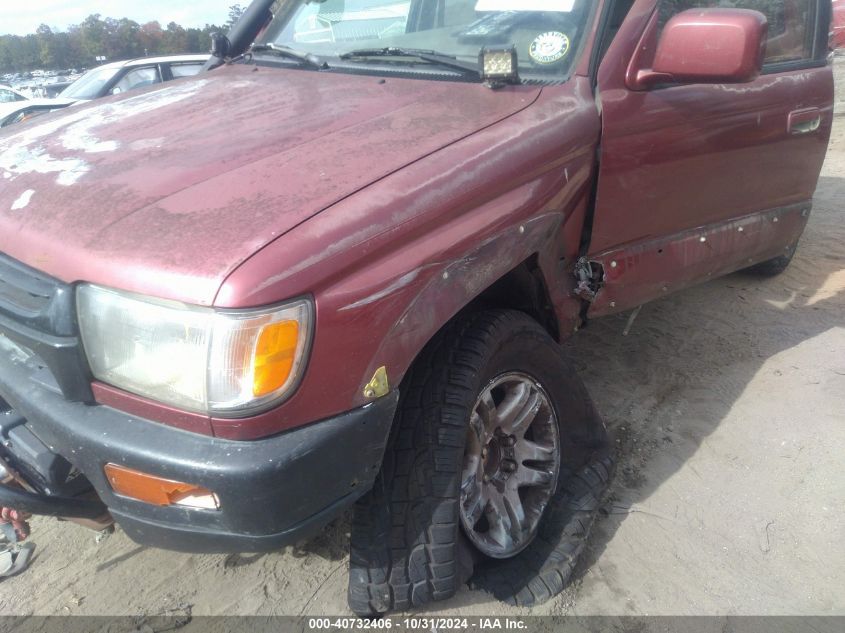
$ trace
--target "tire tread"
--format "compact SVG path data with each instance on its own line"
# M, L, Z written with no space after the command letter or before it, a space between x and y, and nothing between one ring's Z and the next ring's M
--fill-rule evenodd
M382 466L373 489L356 503L352 521L348 604L354 613L365 618L413 608L451 597L470 574L473 560L466 555L467 542L460 529L458 500L466 427L470 415L469 392L474 391L479 371L496 343L514 332L531 333L541 345L548 336L527 314L496 309L459 316L442 329L421 353L401 384L399 404ZM547 600L561 592L572 571L612 470L611 462L601 461L567 478L565 503L550 504L544 523L565 524L565 529L547 530L541 525L537 538L547 541L543 547L551 556L532 554L511 559L474 575L473 583L509 603L528 606Z

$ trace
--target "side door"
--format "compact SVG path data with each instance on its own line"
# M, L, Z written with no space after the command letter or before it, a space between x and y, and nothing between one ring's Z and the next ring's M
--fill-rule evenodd
M637 0L600 64L596 81L603 126L596 200L587 257L603 269L603 284L589 312L596 316L635 307L671 291L781 255L795 247L805 225L827 147L832 123L833 81L828 59L829 0ZM638 71L649 69L663 27L671 17L687 9L727 6L761 10L769 22L767 49L762 75L747 84L658 85L645 90L630 84Z

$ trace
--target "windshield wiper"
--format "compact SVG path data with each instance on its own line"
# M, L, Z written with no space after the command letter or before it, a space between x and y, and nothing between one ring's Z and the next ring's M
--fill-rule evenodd
M388 57L415 58L433 64L462 71L466 74L471 74L481 78L478 64L460 61L454 56L430 50L394 47L386 47L384 48L370 48L354 50L342 54L338 57L343 60L354 59L361 59L377 57Z
M269 52L275 55L300 62L302 64L318 70L325 70L330 68L327 63L311 53L307 53L295 50L286 46L280 46L270 43L266 44L256 45L251 48L251 52Z

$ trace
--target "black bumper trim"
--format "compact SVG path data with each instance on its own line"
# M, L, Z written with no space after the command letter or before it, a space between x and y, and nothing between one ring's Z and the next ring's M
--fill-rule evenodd
M0 506L13 508L20 511L33 514L69 518L97 519L107 514L108 510L104 504L95 500L35 494L24 490L6 485L0 485Z
M39 367L34 360L0 354L0 397L15 414L25 418L26 428L51 451L67 459L89 481L116 521L126 526L127 533L141 544L188 551L229 552L259 551L297 541L303 533L326 522L372 487L382 460L398 400L396 391L367 406L269 438L253 441L233 441L191 433L134 416L103 405L90 406L69 401L35 381ZM165 478L201 486L215 492L220 502L220 510L197 509L180 506L158 507L114 494L102 468L110 462Z
M211 531L202 531L145 520L132 516L113 513L115 520L132 540L139 543L154 543L156 547L169 550L201 554L225 552L250 553L274 551L286 546L300 543L311 537L360 498L364 491L360 490L335 502L299 523L274 534L250 535Z

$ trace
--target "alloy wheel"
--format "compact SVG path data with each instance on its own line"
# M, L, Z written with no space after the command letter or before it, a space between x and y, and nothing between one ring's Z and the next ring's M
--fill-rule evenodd
M522 373L507 373L493 380L484 388L472 412L467 434L461 483L460 508L461 521L467 537L482 553L493 558L510 558L525 549L534 538L544 511L556 488L560 466L560 437L556 412L545 390L536 380Z

